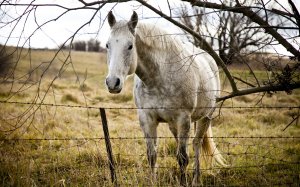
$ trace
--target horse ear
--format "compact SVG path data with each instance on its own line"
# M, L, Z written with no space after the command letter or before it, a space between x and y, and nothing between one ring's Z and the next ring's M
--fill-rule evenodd
M115 16L113 14L111 10L108 14L108 22L111 28L112 27L113 27L116 22Z
M129 22L128 23L129 30L133 33L134 33L134 31L137 25L138 21L138 16L136 12L134 10L133 13Z

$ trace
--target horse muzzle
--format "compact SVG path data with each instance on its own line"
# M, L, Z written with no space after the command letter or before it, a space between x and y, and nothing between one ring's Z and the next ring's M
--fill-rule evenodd
M120 93L122 89L122 85L121 80L117 77L113 76L111 77L107 77L105 81L107 88L110 93L116 94Z
M117 94L120 93L122 89L112 89L114 90L109 89L109 92L113 94Z

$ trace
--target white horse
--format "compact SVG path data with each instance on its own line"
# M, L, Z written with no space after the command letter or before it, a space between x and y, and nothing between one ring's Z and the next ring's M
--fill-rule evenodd
M195 56L191 47L184 46L182 42L173 37L166 32L153 25L138 23L138 15L134 11L129 22L125 21L121 21L117 22L112 12L108 13L108 21L111 28L111 33L108 41L106 45L108 53L107 63L109 72L105 82L110 93L118 93L122 90L126 77L131 74L135 73L135 86L134 90L135 102L138 109L138 114L141 127L144 133L147 145L147 157L153 173L155 173L157 154L156 150L157 142L157 127L159 122L167 122L171 131L177 142L177 158L180 168L180 180L182 185L187 185L185 172L189 161L187 151L190 128L192 122L197 122L193 145L195 156L193 185L198 185L200 173L200 166L199 157L201 153L200 145L202 145L202 149L207 162L212 165L216 163L224 166L224 161L218 150L212 138L211 117L216 105L216 99L219 95L220 89L220 83L217 65L207 53L198 49Z

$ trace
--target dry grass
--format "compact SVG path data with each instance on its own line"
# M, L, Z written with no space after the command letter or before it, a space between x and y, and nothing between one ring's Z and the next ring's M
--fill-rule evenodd
M7 104L1 104L0 111L0 138L4 139L17 138L33 139L20 141L0 140L0 177L2 186L111 186L104 141L100 139L88 139L103 136L98 109L39 106L34 106L28 110L29 105ZM35 97L39 103L44 96L43 103L76 105L102 107L134 107L132 95L133 77L128 78L124 89L120 95L111 95L105 90L104 81L106 73L105 54L72 52L72 64L68 61L63 73L51 83L56 76L68 52L59 54L45 74L42 79L41 84L25 85L19 82L0 85L0 99L13 101L32 102ZM211 174L210 170L204 170L202 180L204 185L224 186L280 185L299 184L299 164L287 164L300 161L300 143L298 139L215 138L229 165L229 169L213 169ZM156 181L152 181L147 167L146 148L135 110L111 109L106 111L108 119L110 133L111 137L120 137L124 139L112 139L112 145L117 165L118 182L123 186L142 186L149 185L160 186L167 185L178 186L178 171L176 158L176 144L174 138L159 139L158 155L158 177ZM299 136L300 132L299 125L293 124L286 130L282 131L299 112L295 109L238 109L223 108L214 120L213 130L216 137L282 136L286 137ZM16 77L21 77L20 80L25 80L30 69L51 60L56 53L52 51L31 51L31 59L25 50L16 71ZM300 91L296 90L291 96L281 92L270 96L265 96L259 104L263 106L300 106ZM261 95L241 96L225 102L223 106L253 106L261 100ZM158 136L172 137L166 124L161 124L158 128ZM32 82L39 80L43 70L39 69L31 73ZM188 171L188 181L192 179L192 159ZM238 69L235 74L241 76L250 76L246 73ZM223 86L228 90L228 84L225 80ZM193 154L191 145L188 153ZM33 140L37 138L54 140ZM259 72L263 78L265 72ZM12 132L8 130L18 128Z

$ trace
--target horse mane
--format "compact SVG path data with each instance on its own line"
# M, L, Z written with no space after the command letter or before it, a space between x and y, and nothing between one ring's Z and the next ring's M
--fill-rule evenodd
M135 34L136 34L143 43L149 47L157 49L166 50L171 50L174 52L182 52L183 46L182 42L178 39L156 25L152 24L142 23L139 22L136 28ZM112 27L111 33L113 34L117 34L121 32L123 33L132 34L129 29L128 26L128 22L122 20L118 22Z
M179 51L177 52L182 51L182 45L181 41L176 38L169 33L164 30L160 28L156 25L143 23L138 23L136 30L136 34L142 41L145 45L158 49L166 50Z

